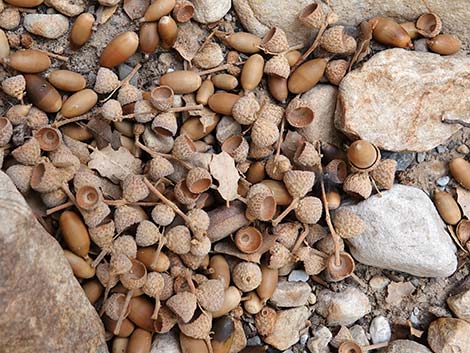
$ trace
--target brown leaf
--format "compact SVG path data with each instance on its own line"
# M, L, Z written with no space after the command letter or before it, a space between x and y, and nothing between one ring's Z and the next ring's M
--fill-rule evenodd
M103 10L100 20L100 24L105 24L113 15L119 6L119 4L116 4L116 5L109 7L104 7Z
M226 152L221 152L223 153L213 155L212 160L210 164L210 171L212 175L219 183L218 190L221 196L227 201L231 201L237 199L238 195L238 184L239 176L237 168L235 166L235 162L233 158Z
M468 218L470 218L470 192L465 189L461 187L457 187L456 191L457 193L457 201L460 206L462 210L464 215Z
M173 47L185 60L190 61L192 60L198 51L202 42L207 35L206 31L196 24L192 22L186 22L188 23L178 24L178 34L177 39Z
M145 12L148 7L150 3L150 0L124 0L124 3L123 8L126 14L133 20L143 17Z
M110 125L105 120L101 119L94 118L90 119L86 126L91 132L96 142L99 149L106 147L112 140L112 131Z
M141 172L142 166L140 159L135 158L126 148L120 147L117 151L113 150L111 146L108 146L101 150L95 149L90 156L92 160L88 163L88 167L92 169L96 169L100 175L109 179L115 183L122 181L130 174L138 174Z
M358 42L356 51L353 56L350 63L349 71L355 63L359 62L369 53L370 49L370 42L372 38L372 29L368 21L363 21L360 25L360 31L361 31Z

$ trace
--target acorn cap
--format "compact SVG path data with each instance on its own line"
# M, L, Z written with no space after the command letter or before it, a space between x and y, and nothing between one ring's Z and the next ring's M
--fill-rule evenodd
M344 30L344 26L339 25L328 28L324 33L320 41L320 46L327 51L331 53L340 54L349 52L351 49L351 38L354 40L354 50L355 48L355 40L347 34Z
M441 32L442 28L442 22L440 18L437 14L433 13L425 13L420 16L416 21L415 25L418 32L420 34L424 37L428 38L432 38L436 36Z
M27 105L23 105L20 104L12 106L8 111L7 109L6 116L10 121L13 125L18 125L24 123L26 119L27 121L27 116L32 106L31 104Z
M366 226L365 222L355 213L348 209L343 208L335 212L333 219L333 223L337 232L342 238L347 239L353 238L361 234L365 230Z
M31 129L36 130L37 130L48 125L49 124L49 120L47 114L41 110L35 107L31 107L27 116L27 124Z
M262 106L258 114L258 119L267 120L271 121L272 122L276 125L278 125L281 121L284 115L284 108L275 104L268 102L263 105Z
M323 208L321 200L318 197L308 196L301 199L295 209L295 214L298 220L303 223L308 224L313 224L317 223L320 219L322 214Z
M139 223L144 219L141 211L134 206L122 205L116 208L114 215L114 220L117 232L120 233L129 227L135 224Z
M162 306L158 312L158 316L156 320L154 320L154 328L155 332L160 333L166 333L170 331L175 325L178 321L177 317L176 316L168 307L164 306Z
M193 293L189 292L180 292L169 298L166 302L166 306L177 315L179 319L180 319L185 323L189 322L193 316L197 307L197 298Z
M187 187L185 180L186 179L183 179L175 185L174 190L174 195L176 199L180 204L187 205L193 205L196 201L199 196L199 194L192 193Z
M212 279L206 281L198 286L196 290L196 295L198 302L202 307L204 309L210 312L214 312L220 309L224 303L224 285L222 281L217 279Z
M143 180L143 176L130 174L130 175L126 177L122 183L123 196L127 201L132 202L137 202L142 200L149 196L150 192Z
M265 166L265 170L268 175L271 179L278 180L283 180L284 174L288 171L292 169L291 161L285 155L280 155L275 157L270 157L267 161Z
M165 158L159 156L155 156L148 164L148 172L147 170L148 175L152 181L157 181L162 178L172 174L174 170L173 164Z
M338 353L365 353L362 348L359 344L353 341L347 340L349 341L346 341L342 342L338 348Z
M108 317L113 320L119 320L119 319L124 308L125 298L127 296L121 293L113 293L106 301L104 304L105 312Z
M290 170L284 174L283 180L286 187L290 195L294 198L300 198L305 196L312 188L315 182L315 173L310 171Z
M252 127L251 138L253 143L260 147L267 147L272 145L278 140L280 132L276 124L271 121L262 119L257 119Z
M347 154L350 164L354 171L367 172L373 170L377 166L379 161L381 157L379 149L374 145L364 140L357 140L352 143L348 149Z
M82 210L82 214L85 224L89 227L96 227L102 223L108 215L110 215L111 211L109 207L106 203L102 202L100 202L95 208L89 211L85 210Z
M13 127L11 123L8 119L4 117L0 117L0 146L5 146L10 140L12 136L13 132Z
M44 192L50 192L55 190L61 187L62 182L64 181L63 176L60 170L55 167L51 162L44 161L35 165L32 172L31 181L31 186L33 190L43 193Z
M244 292L248 292L253 290L257 288L261 283L262 277L262 273L260 268L257 264L250 262L241 262L235 266L232 273L232 279L237 288Z
M295 254L304 264L304 268L306 273L311 276L320 274L324 270L326 265L324 257L320 256L315 250L309 247L301 247Z
M245 138L241 135L234 135L226 139L223 143L221 147L222 151L226 152L238 163L245 161L248 155L249 145Z
M146 281L142 288L143 292L147 295L154 298L159 297L163 290L165 285L165 282L163 277L161 273L155 272L151 272L147 274L147 276Z
M199 238L201 239L193 238L191 241L191 246L190 253L198 257L203 257L207 255L210 252L211 248L211 243L210 239L206 236L204 237Z
M309 167L309 168L317 166L321 163L321 158L319 154L314 145L307 141L303 141L305 142L300 143L297 148L295 153L294 158L296 162L305 167Z
M333 60L328 62L326 67L325 74L325 75L331 84L336 85L338 86L343 78L346 74L349 66L349 64L346 60L340 59L336 60Z
M314 119L315 115L314 111L310 105L305 101L300 98L300 96L293 98L287 107L285 112L286 118L290 125L297 128L301 128L306 127L312 123Z
M249 254L255 253L259 250L263 242L263 237L260 231L254 227L249 226L238 230L234 238L234 242L238 249L243 252Z
M62 142L62 136L61 132L57 129L47 126L45 127L43 127L36 132L34 136L38 140L40 147L43 151L53 151L57 149Z
M276 241L272 247L270 248L269 253L270 254L268 262L268 267L271 269L279 269L286 265L290 260L291 260L292 256L289 250L285 246L280 243Z
M290 66L287 58L283 55L277 55L268 60L264 67L264 73L270 76L274 76L286 79L290 76Z
M200 268L203 264L207 258L207 254L206 256L197 256L193 254L189 251L188 253L180 255L181 258L185 266L192 270L196 270Z
M280 53L289 49L289 46L286 34L281 28L277 27L272 27L266 34L263 38L261 45L265 50L271 53Z
M335 281L340 281L348 277L353 273L355 268L355 264L353 259L347 252L341 252L340 255L340 264L337 266L336 261L335 255L331 255L326 262L327 270L331 280L337 282Z
M111 257L110 262L111 273L114 274L118 275L123 274L131 270L132 266L132 261L123 253L113 253Z
M140 288L146 283L147 273L146 266L141 262L135 259L131 259L132 266L130 270L119 277L122 284L126 289L132 290Z
M27 165L35 165L39 160L41 156L41 151L39 141L33 137L27 141L22 145L13 150L11 154L16 160L22 164Z
M393 187L395 176L397 166L397 162L392 159L387 159L379 161L379 162L375 169L370 172L371 178L375 181L378 188L381 189L385 189L389 190Z
M83 209L87 210L91 210L95 209L102 200L103 199L101 191L97 187L90 185L86 185L88 186L83 186L76 191L76 201L78 206Z
M326 237L327 237L328 233L325 229L325 228L318 224L313 224L308 226L309 232L306 237L305 240L307 244L311 247L317 242L322 239Z
M189 219L188 226L196 237L201 237L206 233L208 229L210 224L210 220L209 216L206 211L198 208L194 208L187 212L186 216Z
M135 121L142 124L147 123L153 120L154 119L157 112L150 102L147 100L142 99L135 102L134 107Z
M113 253L122 254L126 255L127 257L131 259L135 259L137 254L137 245L135 241L134 237L133 237L129 235L122 235L120 236L114 240L113 245Z
M19 100L20 100L24 97L26 87L26 83L25 79L23 75L19 75L7 78L2 81L2 89L6 94Z
M299 234L299 230L301 229L301 224L298 222L289 222L285 223L282 223L273 228L273 235L276 236L276 240L290 250L294 246L296 241Z
M277 204L273 195L271 191L268 193L258 193L248 198L247 205L247 211L256 219L263 221L270 221L273 217L276 211Z
M143 99L141 90L134 86L130 84L124 84L119 90L118 94L117 99L122 106L124 106L128 104L136 102Z
M186 184L189 190L193 193L201 193L209 189L212 183L212 179L211 175L208 170L203 168L198 167L190 169L186 177Z
M260 110L260 106L254 95L250 93L250 94L243 96L236 101L232 108L232 116L239 124L244 125L249 125L253 123L257 118L256 113Z
M30 182L33 171L33 166L26 166L21 164L17 164L9 167L6 171L6 173L17 188L21 193L27 193L30 189Z
M316 3L313 3L308 5L301 11L299 15L299 19L303 26L313 29L319 29L325 22L326 17L320 4Z
M113 274L110 273L110 266L108 263L102 262L96 267L96 276L101 284L105 287L110 288L114 287L119 281L119 279L117 275Z
M75 156L73 154L68 147L64 144L60 144L55 150L48 153L48 156L53 165L59 168L67 168L72 167L71 170L73 170L73 177L80 167L80 160Z
M118 76L111 70L107 68L100 67L97 74L94 87L94 91L99 94L104 94L109 93L118 87L120 83Z
M138 226L136 232L135 240L137 245L143 247L151 246L155 244L159 241L162 236L158 228L155 224L148 220L143 220Z
M95 227L89 227L88 229L90 237L94 243L102 249L106 249L111 247L113 243L113 238L115 234L115 230L114 221L111 220L107 222Z
M277 318L277 312L273 308L265 306L260 312L255 315L254 320L256 328L258 332L261 336L267 336L271 334L274 330L275 325Z
M176 134L178 127L177 121L175 113L171 112L165 112L157 115L152 123L152 130L156 133L160 135L167 136L173 136Z
M184 160L188 160L192 158L196 152L196 147L194 143L189 136L185 134L181 134L176 137L174 143L172 151L173 157L174 155L177 159Z
M160 111L166 111L172 107L173 103L173 99L174 93L172 88L168 86L159 86L152 89L150 95L150 99L151 103L154 107Z
M110 99L104 103L101 108L101 116L105 119L111 121L117 122L122 121L123 113L121 103L114 99Z
M266 184L262 183L252 184L246 196L248 199L252 197L257 194L261 193L263 194L272 195L272 191L271 190Z
M342 160L340 159L335 159L331 161L324 167L323 171L326 178L330 181L337 184L342 184L345 180L348 174L347 164Z
M203 311L197 312L193 319L187 323L178 322L178 325L181 332L187 336L197 339L207 339L211 330L212 326L212 316L210 313Z
M164 280L164 287L160 295L160 299L164 301L165 300L166 300L173 295L173 279L169 274L165 273L161 273L162 276Z
M354 173L349 175L344 182L343 187L344 191L352 196L360 198L367 199L371 195L372 191L372 185L370 181L368 173Z
M167 241L165 245L169 249L173 252L177 254L186 254L190 251L191 245L191 235L189 230L186 226L178 225L168 230L165 235Z
M264 147L260 147L252 142L251 143L249 147L249 157L254 159L258 159L258 160L266 158L273 154L274 150L273 146Z
M167 226L172 223L175 217L175 213L173 209L167 205L162 203L158 203L153 209L151 213L151 216L154 222L158 225L163 226Z

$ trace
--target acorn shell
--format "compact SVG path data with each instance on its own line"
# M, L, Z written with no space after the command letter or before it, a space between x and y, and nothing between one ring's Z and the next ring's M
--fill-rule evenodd
M33 170L34 167L20 164L16 164L9 167L5 172L10 178L17 188L21 193L27 193L30 189L30 182Z
M288 87L290 92L296 94L304 93L313 87L319 82L323 75L326 68L327 60L322 58L307 61L298 67L290 76L288 82Z
M286 79L289 77L290 73L290 68L289 63L287 59L284 55L276 55L271 58L271 59L267 61L266 65L264 67L264 73L271 76L275 76Z
M340 281L348 277L353 273L355 268L355 264L353 259L347 252L341 252L340 255L340 262L339 266L336 262L336 258L335 255L331 255L326 262L327 270L331 280L337 282L335 281Z
M325 177L330 181L336 184L342 184L346 178L348 174L347 166L345 162L343 160L339 159L334 159L327 164L323 170L324 172Z
M452 176L458 183L466 189L470 189L470 163L462 158L453 158L449 163L449 169Z
M355 213L347 209L343 209L337 210L333 218L333 223L338 234L340 236L345 239L353 238L359 235L366 229L366 225L364 221Z
M450 34L441 34L431 39L427 40L427 45L430 50L436 53L443 55L451 55L457 53L460 49L462 44L460 40L457 36Z
M199 236L199 238L195 238L191 240L191 244L190 253L198 257L203 257L207 255L210 252L211 248L211 242L209 238L205 236Z
M141 211L135 206L122 205L117 207L114 214L114 219L116 230L119 234L120 233L131 226L140 223L144 218Z
M319 154L314 145L306 141L299 144L296 150L294 157L295 161L301 165L305 167L311 168L317 166L321 163L321 158Z
M268 102L261 107L261 108L258 114L258 119L268 120L272 122L277 125L279 124L284 116L284 108L278 105Z
M184 205L191 205L195 203L198 198L199 194L192 193L187 187L185 179L183 179L175 185L174 189L174 193L176 200L180 203Z
M123 274L119 277L122 284L126 289L132 290L140 288L146 283L147 275L147 271L145 265L141 262L132 258L132 267L129 272Z
M82 215L87 226L91 227L95 227L101 224L104 220L111 212L110 208L109 207L106 203L102 202L100 202L92 211L82 210Z
M209 188L212 183L212 178L210 173L205 169L198 167L191 169L188 173L186 177L186 184L189 190L193 193L201 193L209 189Z
M293 126L297 128L305 127L309 125L313 122L315 115L313 108L308 103L304 101L298 96L291 101L287 107L285 113L287 121Z
M343 190L347 193L355 197L366 199L371 195L372 191L372 185L370 181L368 173L352 173L346 178L343 184Z
M292 255L289 250L283 245L281 243L275 242L273 246L270 248L269 253L268 268L270 269L277 270L281 268L287 264L290 260L292 256Z
M174 168L171 162L164 158L159 156L155 156L149 163L148 165L148 169L147 173L151 180L156 181L157 181L162 178L172 174L174 172Z
M139 41L138 35L134 32L123 32L114 38L104 49L99 59L100 65L104 67L111 68L123 63L130 57L135 53L138 47Z
M189 21L194 15L194 6L190 1L186 0L177 0L174 8L172 12L172 15L175 20L181 23L185 23Z
M92 241L102 249L109 248L112 246L113 238L115 234L115 230L114 221L111 220L107 222L95 227L89 227L89 234Z
M271 53L280 53L289 49L289 46L285 32L279 27L273 27L266 33L262 40L261 45L265 50Z
M386 159L380 161L375 169L370 172L371 178L375 181L378 188L381 189L386 189L388 190L392 188L394 183L395 174L397 166L397 161L390 159Z
M356 46L354 38L351 37L344 31L344 26L333 26L326 30L321 38L320 43L321 47L327 51L331 53L340 54L345 53L352 50L354 52ZM349 43L351 39L354 40L354 44Z
M308 5L301 11L299 15L299 19L303 26L313 29L319 29L325 22L326 17L320 4L316 3L311 3L313 4Z
M260 248L263 242L263 237L260 231L254 227L245 227L239 230L238 230L234 238L235 244L239 250L245 253L249 254L257 252Z
M108 93L112 91L118 87L120 83L118 76L111 70L105 67L100 67L97 73L94 86L94 91L100 94L104 94Z
M151 297L155 297L153 298L159 297L160 293L163 291L164 285L164 281L163 277L160 273L156 272L151 272L147 274L147 276L146 281L142 288L143 292Z
M249 149L248 143L244 137L240 135L233 135L224 141L221 147L222 151L227 152L235 161L239 163L245 161L247 157Z
M223 281L216 279L211 279L199 285L196 291L196 296L199 304L206 310L210 312L215 312L221 308L224 303L224 285Z
M165 111L171 108L173 104L174 93L172 88L168 86L158 86L153 89L150 94L150 100L153 106L157 109L161 111Z
M113 256L121 255L125 255L128 259L132 259L136 258L137 248L137 246L134 237L133 237L129 235L121 235L114 240L113 245ZM130 265L128 270L130 270Z
M143 176L139 175L132 175L132 174L125 178L122 184L123 197L130 202L137 202L146 198L150 193L149 189L145 184L143 180Z
M277 312L272 308L268 307L264 307L259 313L255 315L254 320L256 328L259 334L263 336L268 336L273 332L277 317Z
M347 152L348 159L351 165L355 171L365 172L373 170L377 165L381 157L379 149L374 145L364 140L355 140L350 146Z
M289 222L285 223L282 223L273 228L273 233L276 237L276 240L290 250L294 246L298 236L301 226L299 222Z
M260 147L267 147L273 145L279 138L280 133L277 125L270 121L262 119L258 119L252 126L251 136L253 143Z
M152 130L158 134L165 136L174 136L178 128L177 120L175 113L171 112L165 112L157 115L152 123Z
M40 76L34 75L24 75L26 82L26 91L29 98L32 103L41 110L47 113L54 113L60 110L62 106L62 99L59 93L53 86Z
M322 213L323 208L321 200L318 197L308 196L301 199L295 209L295 215L299 221L305 224L315 224L320 220Z
M340 59L336 60L333 60L328 62L327 67L326 65L325 75L329 81L331 83L338 86L347 72L348 68L349 68L349 64L346 60Z
M454 225L458 223L462 217L461 211L457 203L450 193L444 191L434 190L434 202L439 213L442 219L448 224Z
M274 216L276 209L277 204L271 191L268 193L258 193L248 198L247 205L247 212L256 219L263 221L270 221Z
M411 40L407 32L397 23L393 20L389 18L378 17L370 20L369 21L373 30L372 33L375 40L382 44L395 47L403 48L407 47L411 45Z
M308 171L292 170L288 170L284 175L283 181L291 196L297 198L304 197L312 188L315 182L315 173Z
M248 292L253 290L257 288L260 284L262 279L262 274L260 268L257 264L249 262L241 262L235 266L232 273L232 279L237 288L244 292Z
M291 161L284 155L280 155L275 157L270 157L267 161L265 167L266 172L271 179L278 180L283 180L284 174L288 171L292 169Z
M174 142L172 153L176 158L183 160L188 160L192 158L196 152L196 147L193 142L188 136L184 134L179 134L181 135L177 136Z
M56 168L52 163L48 162L40 162L34 166L34 167L31 179L31 187L35 190L39 192L50 192L58 189L61 185L63 181L63 177L59 169Z
M108 298L104 304L104 307L106 315L113 320L118 320L120 317L121 313L124 309L125 295L120 293L114 293Z
M421 15L420 15L416 21L415 25L418 33L427 38L432 38L438 35L442 29L442 22L440 18L437 14L433 13L426 13Z
M209 313L203 311L196 314L194 318L190 322L186 323L179 322L178 325L182 333L190 337L198 339L207 339L211 330L212 324L212 315Z
M7 119L11 122L11 124L15 126L21 124L25 123L27 119L27 115L28 115L32 107L32 105L31 104L27 105L18 104L13 106L7 110L6 114L5 114Z

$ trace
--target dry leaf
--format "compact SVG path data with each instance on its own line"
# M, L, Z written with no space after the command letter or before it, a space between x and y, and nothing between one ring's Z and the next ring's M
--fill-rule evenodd
M190 61L194 58L200 47L200 43L204 40L208 33L199 26L192 22L186 22L188 23L178 24L178 34L177 39L173 47L185 60Z
M150 3L150 0L124 0L124 3L123 8L126 14L133 20L138 19L144 16L144 14Z
M111 146L108 146L101 150L95 149L90 156L92 160L88 163L88 167L92 169L96 169L100 175L109 179L115 183L122 181L130 174L140 174L142 165L140 159L135 158L125 147L120 147L117 151L113 150Z
M116 5L109 7L104 7L103 10L100 20L100 24L105 24L113 15L117 9L119 5L120 4L116 4Z
M388 294L386 298L386 303L393 305L398 305L405 297L409 296L414 292L415 288L411 282L391 282L387 288Z
M361 31L358 42L356 51L354 54L349 66L349 70L351 70L352 66L356 63L361 61L369 53L370 49L370 42L372 38L372 29L368 21L363 21L360 25L360 31Z
M421 338L424 332L424 331L419 330L413 327L411 321L409 320L407 320L406 323L410 330L410 334L413 336L420 338Z
M238 171L235 166L235 162L231 156L227 152L223 152L219 154L214 154L212 160L210 164L210 171L212 175L219 183L219 185L217 189L222 197L227 201L231 201L237 199L238 195L238 184L239 176Z
M465 216L470 219L470 191L468 191L460 187L457 187L457 201L460 206L462 209L464 216Z

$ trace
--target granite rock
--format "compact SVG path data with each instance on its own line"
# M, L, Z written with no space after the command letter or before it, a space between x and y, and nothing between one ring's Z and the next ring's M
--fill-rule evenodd
M230 9L232 4L231 0L192 0L194 7L194 15L193 19L198 22L205 24L215 22L223 18Z

